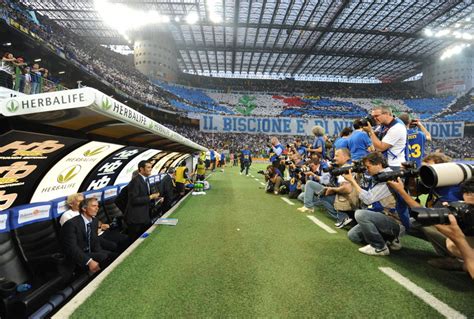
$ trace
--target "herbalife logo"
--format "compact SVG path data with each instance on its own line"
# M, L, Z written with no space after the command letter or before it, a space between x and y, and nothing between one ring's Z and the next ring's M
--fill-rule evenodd
M64 169L57 178L57 181L60 183L66 183L73 179L80 171L81 170L81 166L79 165L74 165L74 166Z
M108 146L103 146L95 149L89 150L88 150L83 153L85 157L89 157L94 156L101 153L102 152L108 148Z
M148 126L149 129L153 129L153 122L150 122Z
M101 107L103 110L108 111L112 106L112 105L107 97L103 97Z
M18 101L14 100L11 100L11 101L7 103L7 109L10 113L14 113L18 110L20 105Z

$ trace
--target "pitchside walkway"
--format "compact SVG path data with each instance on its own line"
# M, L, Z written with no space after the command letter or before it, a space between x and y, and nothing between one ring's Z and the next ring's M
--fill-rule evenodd
M240 176L235 168L214 173L210 180L213 189L204 196L191 197L171 216L180 219L177 226L160 226L102 282L99 289L73 314L73 318L246 317L401 317L442 317L440 312L449 317L474 317L474 284L464 273L450 273L431 268L425 261L434 254L429 244L416 238L404 237L402 241L404 248L388 257L372 257L361 254L346 236L347 231L333 228L334 222L318 211L315 216L336 232L330 234L305 215L297 212L298 203L293 205L277 196L264 193L261 175L256 174L257 168L252 169L253 177ZM419 297L408 291L413 288Z

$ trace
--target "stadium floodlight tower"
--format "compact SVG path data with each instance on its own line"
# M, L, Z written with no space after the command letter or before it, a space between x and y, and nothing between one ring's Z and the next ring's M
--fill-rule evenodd
M133 36L135 40L134 45L134 60L135 68L143 74L152 79L175 82L177 78L179 69L178 67L176 46L173 38L167 30L157 25L153 25L149 26L143 27L133 32Z

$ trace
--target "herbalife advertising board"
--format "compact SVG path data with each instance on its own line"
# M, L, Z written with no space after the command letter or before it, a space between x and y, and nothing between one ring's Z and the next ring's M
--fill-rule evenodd
M31 95L26 95L5 99L0 105L0 113L6 116L15 116L41 112L56 111L59 109L65 109L91 106L94 102L95 95L93 89L87 88L62 91Z
M197 144L175 132L160 124L139 112L116 100L104 94L97 90L95 90L95 102L93 105L94 109L109 116L123 121L140 128L145 129L158 135L195 149L207 151L205 148Z
M86 177L95 166L112 153L123 147L122 145L113 144L93 141L86 144L76 149L58 162L49 170L36 189L31 200L31 203L50 200L68 195L83 190L79 188Z
M160 173L160 171L164 165L169 159L173 157L177 154L179 154L175 152L171 152L173 153L168 153L168 154L158 161L157 161L155 165L153 166L151 175L156 175Z
M82 140L57 136L19 131L10 131L0 136L0 211L19 205L28 204L31 196L37 184L46 171L65 154L75 147L86 141Z
M132 173L138 169L138 164L139 162L144 160L148 160L161 151L151 149L142 153L137 156L126 165L120 172L116 180L115 181L114 185L116 185L124 183L129 183L132 178Z
M174 160L171 164L171 167L176 167L180 165L188 156L191 156L188 154L184 154Z
M80 188L87 191L92 190L98 190L110 185L113 185L116 178L124 166L136 156L146 150L145 148L135 147L127 147L116 152L111 155L99 164L89 175L83 183Z

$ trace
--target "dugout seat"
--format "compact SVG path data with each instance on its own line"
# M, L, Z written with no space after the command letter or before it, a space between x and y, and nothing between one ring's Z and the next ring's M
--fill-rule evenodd
M41 278L33 274L26 265L19 252L13 239L13 231L10 231L10 217L11 211L7 211L0 213L0 220L6 220L0 227L0 318L25 318L37 308L43 304L55 290L61 287L62 277L57 275L55 276L42 276ZM30 290L23 292L16 292L16 285L26 283L32 285Z

